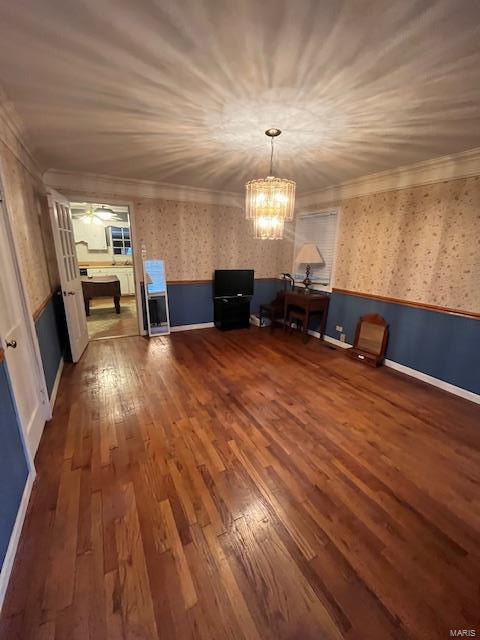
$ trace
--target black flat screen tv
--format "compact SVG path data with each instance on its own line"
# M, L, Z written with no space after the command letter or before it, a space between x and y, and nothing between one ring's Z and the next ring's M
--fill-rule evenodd
M214 298L224 297L249 296L253 296L254 290L254 269L248 269L246 270L215 270L214 283Z

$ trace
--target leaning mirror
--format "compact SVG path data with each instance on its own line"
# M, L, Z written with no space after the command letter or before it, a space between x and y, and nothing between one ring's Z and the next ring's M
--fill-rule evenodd
M385 356L388 336L388 327L386 322L379 314L370 314L361 317L357 325L354 344L348 351L348 355L358 360L360 360L372 366L376 367L382 364Z
M144 268L144 282L145 300L148 335L152 336L165 335L170 333L168 297L165 273L165 266L163 260L146 259L143 264Z

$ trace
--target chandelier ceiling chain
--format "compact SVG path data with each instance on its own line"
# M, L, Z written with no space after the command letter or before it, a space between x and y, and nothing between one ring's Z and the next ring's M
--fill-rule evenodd
M254 227L255 237L261 239L283 239L284 221L293 219L296 182L275 177L273 173L274 147L274 139L281 134L281 130L274 128L265 130L265 135L271 138L270 167L270 174L267 178L249 181L246 185L246 218L254 220Z

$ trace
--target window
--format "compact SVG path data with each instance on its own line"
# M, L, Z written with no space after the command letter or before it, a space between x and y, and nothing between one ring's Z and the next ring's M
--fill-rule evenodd
M332 274L334 264L337 224L337 210L324 213L308 214L297 216L295 230L294 257L293 274L296 282L301 282L305 277L305 265L296 263L295 259L304 243L314 243L317 247L323 259L325 264L321 265L312 264L310 278L315 284L313 288L328 289L331 287Z
M131 248L130 231L129 227L116 227L112 226L111 228L110 226L113 251L113 255L122 255L131 256Z

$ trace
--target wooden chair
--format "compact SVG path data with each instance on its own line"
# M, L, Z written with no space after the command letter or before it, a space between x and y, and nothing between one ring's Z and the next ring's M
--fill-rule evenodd
M297 330L301 329L303 334L304 325L306 321L306 313L304 310L295 308L289 308L288 314L288 318L289 332L291 334L293 330L293 323L295 323ZM306 337L304 334L304 341L306 341Z
M275 323L283 319L284 311L284 303L285 295L283 291L282 292L278 292L274 300L270 303L260 305L259 310L259 314L260 328L262 325L262 321L264 317L268 318L270 321L270 329L273 333Z

